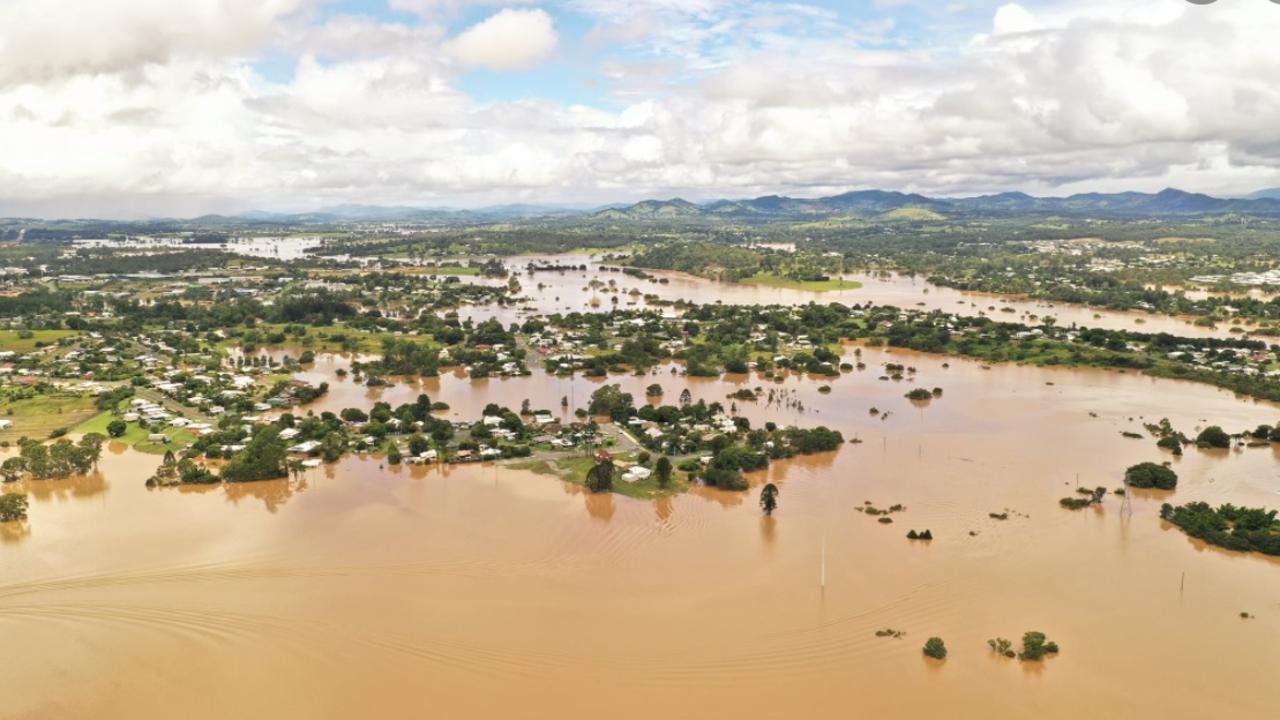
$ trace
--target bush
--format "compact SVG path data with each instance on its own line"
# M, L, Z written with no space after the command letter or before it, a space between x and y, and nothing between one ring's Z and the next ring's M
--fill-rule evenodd
M1042 659L1047 654L1055 654L1059 652L1059 648L1055 642L1049 641L1043 633L1035 631L1027 631L1022 638L1023 650L1019 655L1019 659L1034 661Z
M1155 488L1165 490L1171 490L1175 488L1177 483L1177 474L1172 470L1164 466L1149 462L1145 462L1130 467L1126 470L1125 477L1126 485L1139 488Z
M934 396L930 390L923 388L916 388L907 393L906 396L909 400L919 401L931 400Z
M987 641L992 650L1005 657L1012 658L1016 656L1015 652L1012 648L1012 642L1005 638L994 638Z
M923 654L929 657L940 660L946 659L947 651L944 642L940 637L929 637L923 647Z
M1226 448L1230 447L1231 440L1229 435L1219 426L1209 426L1203 429L1196 439L1197 445L1202 447L1217 448Z
M7 493L0 496L0 522L7 522L25 519L27 514L28 502L26 495L20 494Z

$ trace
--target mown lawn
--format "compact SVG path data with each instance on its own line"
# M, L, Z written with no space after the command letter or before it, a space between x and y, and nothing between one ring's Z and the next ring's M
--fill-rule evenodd
M0 431L0 440L14 441L24 436L34 439L46 439L57 428L73 428L97 412L94 397L85 395L47 395L32 398L0 401L0 418L11 420L14 426Z
M183 449L195 441L196 437L192 432L182 428L167 427L160 431L169 438L170 442L166 444L153 442L148 439L153 430L141 427L137 422L127 423L126 432L120 437L111 440L128 443L135 450L155 454L162 454L169 450L177 451ZM110 410L93 416L73 428L73 432L86 434L95 432L108 436L107 425L116 417Z
M593 458L578 456L564 456L549 460L541 459L511 464L513 468L531 471L537 474L552 475L576 485L585 486L587 473L595 464ZM651 499L667 495L681 493L688 489L688 484L683 478L685 473L673 471L672 480L666 489L659 487L656 478L651 475L649 479L637 482L629 482L621 479L621 472L613 483L612 492L621 495L641 499Z

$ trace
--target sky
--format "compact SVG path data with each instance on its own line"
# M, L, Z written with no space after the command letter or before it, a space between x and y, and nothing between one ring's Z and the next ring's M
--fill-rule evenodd
M1178 188L1228 196L1280 185L1280 2L1225 0L1204 6L1180 0L171 0L0 0L0 215L63 217L175 217L254 210L295 211L345 204L474 207L518 202L584 206L678 196L696 200L778 194L809 197L871 187L954 197L1014 190L1043 195Z

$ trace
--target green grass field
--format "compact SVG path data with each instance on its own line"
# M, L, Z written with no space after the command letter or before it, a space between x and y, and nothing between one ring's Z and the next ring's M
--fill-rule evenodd
M578 456L565 456L550 460L534 460L512 464L511 467L545 475L552 475L576 485L585 486L587 473L594 465L593 458ZM629 482L618 478L613 482L612 493L640 499L651 499L667 495L681 493L688 489L688 484L683 478L685 473L674 471L670 485L665 489L659 487L656 479L651 475L649 479L638 482Z
M63 338L75 335L77 331L67 330L39 330L31 331L31 338L19 337L19 331L11 330L2 330L0 334L0 351L10 351L25 353L35 349L37 343L44 345L49 345Z
M856 289L862 286L859 282L835 278L824 281L804 281L787 278L768 273L759 273L753 276L740 280L739 283L767 287L819 292L837 290L847 290Z
M153 442L147 439L153 430L142 428L137 422L127 423L127 429L123 436L111 440L128 443L135 450L155 454L162 454L168 450L177 451L186 447L196 440L196 436L186 429L168 427L160 431L171 440L166 444ZM97 433L108 435L107 426L115 417L109 410L93 416L73 428L73 432L86 434Z
M24 436L34 439L47 439L53 430L60 428L73 428L97 412L94 397L75 395L52 395L0 402L0 418L7 419L13 422L13 426L0 432L0 440L14 441Z

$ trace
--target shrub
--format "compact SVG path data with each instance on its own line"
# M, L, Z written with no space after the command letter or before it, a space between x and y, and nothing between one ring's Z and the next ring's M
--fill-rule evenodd
M1226 448L1230 447L1231 438L1220 426L1208 426L1202 430L1196 439L1197 445L1202 447L1219 448Z
M1139 488L1154 488L1166 490L1171 490L1175 488L1177 483L1177 474L1172 470L1164 466L1149 462L1145 462L1130 467L1126 470L1125 477L1126 485Z
M0 496L0 522L6 522L25 519L28 506L28 500L25 494L19 494L7 493Z
M923 647L923 654L929 657L940 660L945 659L947 652L944 642L940 637L929 637Z
M1012 658L1016 656L1015 652L1012 648L1012 642L1005 638L994 638L987 641L992 650L1005 657Z
M1055 642L1049 641L1043 633L1036 631L1027 631L1022 637L1023 649L1019 655L1019 659L1034 661L1042 659L1047 654L1055 654L1059 652L1059 648Z

